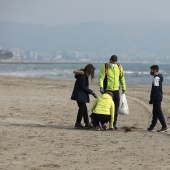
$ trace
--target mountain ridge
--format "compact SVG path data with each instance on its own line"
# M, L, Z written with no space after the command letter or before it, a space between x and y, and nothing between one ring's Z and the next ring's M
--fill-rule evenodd
M0 46L4 48L12 48L16 47L25 50L32 50L53 52L56 51L69 51L92 52L104 54L109 53L117 53L123 55L163 55L169 55L170 40L168 36L170 26L168 22L157 25L157 23L143 23L135 25L129 24L123 24L119 25L113 24L109 24L97 22L91 22L83 23L75 25L64 25L50 26L39 24L26 24L2 21L0 21Z

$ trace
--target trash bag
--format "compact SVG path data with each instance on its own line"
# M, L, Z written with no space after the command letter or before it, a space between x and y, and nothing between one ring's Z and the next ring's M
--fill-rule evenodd
M120 98L120 101L118 114L127 115L129 114L129 110L127 101L125 93L123 93Z

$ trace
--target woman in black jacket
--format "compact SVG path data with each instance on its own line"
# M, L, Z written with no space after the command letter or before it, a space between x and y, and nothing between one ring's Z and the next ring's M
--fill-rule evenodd
M92 81L94 78L94 73L95 69L93 65L91 64L89 64L85 66L85 68L80 70L74 71L76 80L72 94L71 99L72 100L76 100L79 110L78 108L77 120L76 118L75 128L84 128L84 127L81 123L82 118L84 119L85 127L89 128L89 127L93 126L89 123L89 120L87 108L86 103L89 103L89 94L92 94L95 98L97 97L95 93L90 89L89 88L89 81L88 79L90 75Z

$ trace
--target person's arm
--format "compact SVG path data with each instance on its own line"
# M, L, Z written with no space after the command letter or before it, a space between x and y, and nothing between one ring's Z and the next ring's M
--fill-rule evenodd
M126 81L125 80L123 67L121 65L121 71L119 77L120 82L122 87L122 91L126 91Z
M151 87L150 97L149 104L153 104L153 95L152 97L153 93L153 88Z
M152 104L154 99L158 100L162 100L162 88L160 82L161 84L161 78L159 76L155 76L157 77L154 77L153 82L151 93L150 101L152 101L152 103L150 102L148 103Z
M115 109L115 105L113 101L112 100L112 104L110 110L111 118L109 124L110 122L109 127L111 129L113 129L114 115Z
M105 76L105 65L103 65L100 71L99 80L99 84L100 88L103 88L103 83Z
M96 99L93 104L91 108L91 112L93 113L93 111L95 108L97 104L98 99Z
M94 92L92 90L88 88L86 84L88 83L86 83L87 79L86 81L86 76L84 75L82 75L79 81L79 87L85 92L89 94L92 94Z

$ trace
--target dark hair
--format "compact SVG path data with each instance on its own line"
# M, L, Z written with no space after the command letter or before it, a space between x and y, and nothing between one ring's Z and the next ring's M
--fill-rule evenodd
M109 94L113 99L113 92L109 90L105 90L107 91L103 92Z
M110 59L110 61L114 62L118 60L116 59L118 59L116 55L112 55Z
M150 69L155 70L158 72L159 70L159 66L157 65L152 65L150 68Z
M92 80L96 77L94 75L95 71L95 67L91 64L87 64L84 69L84 73L86 74L87 73L90 77L91 75L91 80Z

